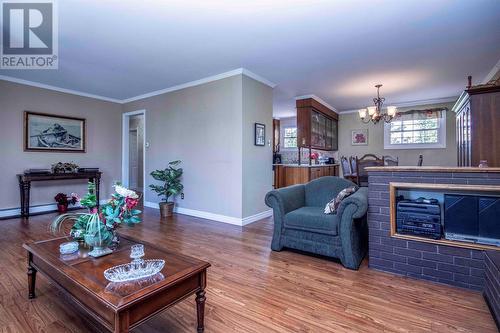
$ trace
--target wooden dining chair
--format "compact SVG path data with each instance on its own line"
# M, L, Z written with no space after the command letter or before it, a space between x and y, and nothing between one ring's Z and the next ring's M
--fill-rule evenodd
M357 166L356 161L357 157L353 156L350 156L349 159L349 164L351 168L351 173L350 180L359 185L358 182L359 181L357 175Z
M383 161L383 165L386 166L398 166L399 162L399 158L397 157L393 157L389 155L387 155L382 157Z
M420 154L418 159L417 166L419 166L419 167L423 165L423 156L424 155Z
M347 157L343 156L340 158L343 175L344 178L354 182L354 178L353 171L351 165L350 158L348 161Z
M373 166L383 166L384 162L382 158L378 158L375 154L366 154L360 158L356 158L356 176L357 180L356 183L360 186L368 186L368 174L365 168Z

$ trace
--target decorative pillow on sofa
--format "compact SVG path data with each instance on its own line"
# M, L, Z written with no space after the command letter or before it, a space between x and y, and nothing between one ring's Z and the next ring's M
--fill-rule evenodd
M327 203L324 212L326 214L335 214L342 201L344 199L354 193L358 190L358 186L352 186L347 188L346 188L339 192L337 196Z

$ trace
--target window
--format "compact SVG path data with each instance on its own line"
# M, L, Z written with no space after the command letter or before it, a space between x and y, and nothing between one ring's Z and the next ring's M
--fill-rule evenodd
M289 128L284 128L284 148L297 148L297 128L295 127L287 127Z
M384 149L413 149L442 148L446 147L446 111L414 111L416 112L402 113L389 124L384 124Z

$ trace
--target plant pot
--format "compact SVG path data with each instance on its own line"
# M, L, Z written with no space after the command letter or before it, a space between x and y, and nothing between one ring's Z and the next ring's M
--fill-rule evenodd
M68 205L66 204L67 205L61 204L57 204L57 206L58 212L62 214L63 213L67 213L68 209Z
M162 218L170 217L173 215L174 203L172 202L160 202L159 204L160 210L160 214Z
M106 241L102 238L98 236L90 235L87 234L84 236L85 244L93 249L88 254L88 255L94 257L98 257L106 255L112 253L113 251L107 247L108 243L107 241Z

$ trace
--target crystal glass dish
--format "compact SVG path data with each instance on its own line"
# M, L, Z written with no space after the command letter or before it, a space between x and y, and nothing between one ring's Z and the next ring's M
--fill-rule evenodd
M113 282L123 282L130 281L147 277L154 275L160 272L164 268L165 261L160 259L151 259L149 260L142 260L139 262L133 262L112 267L104 271L104 275L107 280Z
M135 260L142 258L145 254L144 249L144 245L142 244L136 244L131 246L131 251L130 258L134 259Z
M61 255L62 254L70 254L75 252L78 251L79 247L79 246L78 242L66 242L61 244L60 245L59 247Z

